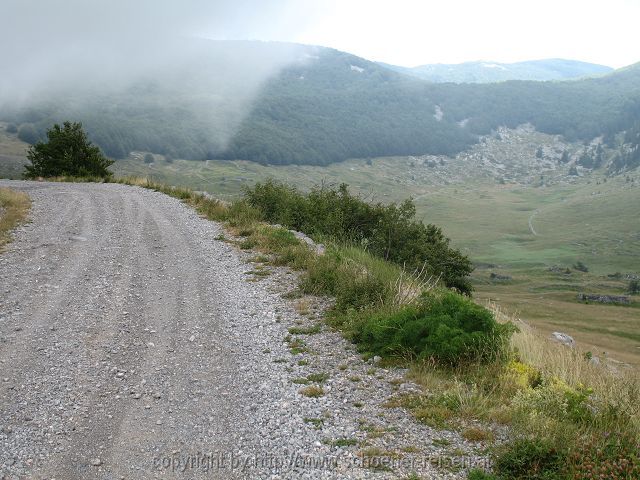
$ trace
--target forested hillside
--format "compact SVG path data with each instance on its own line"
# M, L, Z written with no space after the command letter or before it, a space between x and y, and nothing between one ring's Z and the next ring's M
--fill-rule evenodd
M89 87L31 101L28 107L2 106L0 120L15 123L21 138L32 143L55 121L82 121L92 139L111 157L122 158L135 149L189 159L245 159L267 164L308 164L323 165L352 158L423 154L455 154L477 141L477 137L501 126L513 127L529 122L542 132L563 135L570 140L586 140L603 134L611 142L614 134L632 128L640 119L640 66L636 65L599 78L562 82L511 81L491 84L431 83L398 73L353 55L320 47L244 42L202 42L170 70L157 70L122 89L107 88L96 92ZM259 60L268 56L280 58L277 68L267 69ZM631 148L627 156L621 155L621 165L632 161L637 152ZM628 132L628 141L638 137Z
M601 78L567 82L533 82L513 81L494 84L433 84L394 74L373 63L337 51L327 51L310 65L290 67L267 84L250 116L244 122L223 158L249 159L263 163L290 163L323 164L347 159L373 156L456 153L475 141L478 135L487 133L499 126L513 127L529 121L541 132L564 135L568 140L589 139L601 135L610 136L631 126L640 116L640 68L636 66Z

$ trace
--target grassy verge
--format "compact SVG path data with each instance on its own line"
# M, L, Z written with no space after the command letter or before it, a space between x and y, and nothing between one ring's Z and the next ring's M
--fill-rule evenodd
M364 355L381 355L386 361L409 365L411 378L425 387L423 394L395 397L389 401L388 407L400 406L410 410L418 420L437 428L458 429L467 440L491 445L494 437L492 426L503 424L508 426L511 440L491 447L494 458L494 473L471 472L472 478L524 479L637 478L640 468L638 451L640 384L634 372L622 371L613 373L603 366L594 364L580 352L549 342L523 323L510 318L492 304L485 309L446 289L438 281L420 274L408 273L398 266L380 259L358 246L330 242L326 254L320 257L308 253L288 231L260 224L261 211L240 200L216 215L242 237L241 248L254 248L275 256L275 262L304 270L300 287L303 293L326 294L336 298L335 307L327 314L330 323L359 345Z
M29 197L24 193L6 188L0 188L0 253L11 238L11 230L24 221L29 210L31 203Z
M205 217L225 224L239 248L258 251L271 262L302 271L299 293L329 295L335 298L335 305L328 313L328 321L358 345L365 356L380 355L385 363L409 366L409 377L425 388L421 394L397 395L388 401L388 408L403 407L412 412L418 420L436 428L458 429L466 440L489 446L494 458L493 473L471 471L469 479L569 479L598 478L625 479L640 478L639 440L640 436L640 382L635 371L612 372L605 366L595 364L579 351L549 342L525 324L506 316L493 304L483 307L445 288L439 280L423 271L407 272L400 266L380 258L359 245L322 238L328 246L324 255L316 255L285 228L266 224L264 211L244 199L229 204L183 189L131 178L119 182L150 188L184 200ZM508 427L510 441L493 444L494 429L499 423ZM302 394L321 395L319 390Z

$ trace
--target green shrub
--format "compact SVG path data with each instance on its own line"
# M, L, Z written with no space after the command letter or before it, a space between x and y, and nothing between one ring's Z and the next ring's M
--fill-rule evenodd
M416 359L433 359L442 364L455 365L476 361L481 362L490 362L502 357L506 350L507 341L515 328L510 324L499 324L488 310L457 294L448 292L440 296L426 298L418 305L404 307L392 313L382 313L374 314L363 323L359 332L355 333L355 341L362 344L363 348L382 355L398 355L409 354Z
M589 270L587 266L582 262L581 261L577 261L573 266L574 269L579 271L587 273Z
M478 469L473 469L469 472L468 476L468 480L497 480L497 477L482 470Z
M349 192L347 185L343 184L336 188L322 186L313 189L306 195L291 186L269 180L264 183L259 183L245 191L246 203L259 210L263 220L297 230L313 236L332 239L343 244L359 245L375 256L402 266L410 271L421 269L426 265L430 273L441 278L447 286L468 294L473 290L468 278L473 268L468 258L449 246L449 241L438 227L415 220L415 207L410 199L399 205L370 204Z
M336 298L334 313L345 313L352 309L358 311L381 306L387 302L390 294L389 285L378 269L369 269L364 265L349 258L344 250L331 249L324 255L317 257L307 267L307 271L301 282L301 290L306 293L330 295Z
M499 478L511 480L559 480L569 478L562 472L566 462L566 453L558 451L550 441L542 439L533 439L521 438L503 445L496 456L495 460L494 469Z
M14 134L18 132L18 130L17 126L13 123L9 123L6 127L5 129L7 133L14 133Z
M591 402L592 390L581 386L574 388L555 378L551 378L543 378L542 382L536 387L518 391L513 400L513 405L517 412L526 415L543 416L564 422L571 422L575 424L591 424L595 419Z
M47 141L36 143L29 148L27 156L31 164L25 166L25 178L65 176L86 177L109 177L113 174L107 168L114 163L103 155L98 147L94 146L89 140L80 123L65 122L62 127L57 124L47 131Z
M147 164L153 163L155 159L154 157L155 156L150 153L146 153L148 154L145 154L143 161Z

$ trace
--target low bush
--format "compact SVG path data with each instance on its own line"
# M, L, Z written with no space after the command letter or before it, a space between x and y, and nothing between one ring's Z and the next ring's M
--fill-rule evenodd
M568 478L563 472L567 453L559 451L549 440L521 438L505 444L500 449L500 453L496 458L494 466L495 473L500 479L517 480L559 480Z
M593 434L582 443L568 458L567 470L570 474L570 478L576 480L588 478L604 478L613 480L640 479L640 440L636 437L627 434L621 435L613 435L609 432L602 434Z
M262 219L271 223L280 224L316 237L328 238L342 244L359 245L375 256L394 263L411 271L421 269L426 265L430 273L440 277L447 286L469 295L473 289L467 277L474 268L468 258L449 246L449 239L444 236L441 229L431 224L427 225L415 219L415 207L410 199L399 205L370 204L349 192L347 185L343 184L336 188L323 186L312 189L308 194L303 194L293 187L269 180L245 191L246 202L260 211Z
M408 355L416 359L432 359L441 364L452 365L474 362L488 363L505 356L509 338L514 330L513 324L499 324L488 310L459 295L449 292L423 298L420 303L403 307L394 312L374 314L365 319L355 336L355 340L368 350L381 355Z

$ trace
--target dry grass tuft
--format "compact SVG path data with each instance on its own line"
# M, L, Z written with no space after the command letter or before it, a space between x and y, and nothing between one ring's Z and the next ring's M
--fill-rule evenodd
M314 385L299 389L299 393L307 397L313 398L317 398L322 396L324 395L324 391L322 387Z
M31 202L27 194L7 188L0 188L0 253L6 245L11 239L11 232L15 227L24 222L31 205Z

